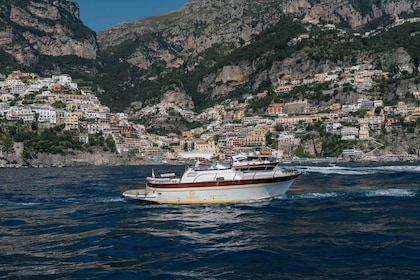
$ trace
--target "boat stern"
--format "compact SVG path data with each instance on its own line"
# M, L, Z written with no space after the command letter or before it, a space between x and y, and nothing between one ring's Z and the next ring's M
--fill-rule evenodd
M144 189L134 189L132 190L128 190L124 192L122 194L124 198L134 200L140 200L144 201L157 202L157 195L154 193L150 193Z

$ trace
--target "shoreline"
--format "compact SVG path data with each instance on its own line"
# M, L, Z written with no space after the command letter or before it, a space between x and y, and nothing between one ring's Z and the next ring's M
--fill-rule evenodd
M181 161L173 161L165 162L149 159L149 160L124 157L120 155L113 155L115 154L104 156L103 154L97 155L84 155L87 157L81 158L70 158L57 155L44 155L42 159L32 160L25 162L15 162L9 163L0 161L0 168L47 168L51 167L55 168L70 167L121 166L136 166L159 165L186 165ZM372 158L360 158L356 159L348 158L305 158L283 159L279 159L279 166L302 165L325 165L334 166L342 164L366 164L409 163L420 163L420 157L413 156L406 156L389 155Z

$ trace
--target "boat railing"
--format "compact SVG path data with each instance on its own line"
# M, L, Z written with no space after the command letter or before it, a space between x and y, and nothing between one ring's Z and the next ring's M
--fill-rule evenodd
M206 179L202 181L215 181L234 180L238 180L242 179L243 176L241 171L236 171L233 176L234 177L229 176L226 179L226 174L216 172L201 174L195 177L193 181L194 183L199 182L201 182L197 179L205 178Z
M180 182L180 178L172 177L159 178L147 177L147 181L154 184L171 184L178 183Z
M246 176L244 177L248 177L251 179L265 178L272 177L276 177L282 175L294 175L300 173L298 170L291 171L279 170L269 170L265 171L259 171L245 172ZM267 176L268 173L271 176ZM258 176L261 175L264 174L263 176Z
M218 174L217 172L215 173L210 173L200 174L195 177L193 181L194 183L200 180L197 179L205 178L206 179L202 181L209 181L216 180L218 178Z
M277 177L283 175L287 176L288 175L295 175L301 173L297 170L291 171L287 171L279 169L279 170L256 171L244 172L238 170L234 172L234 176L228 176L228 178L225 177L227 174L216 172L209 172L204 174L200 174L194 177L192 181L193 183L209 181L215 181L234 180L251 179L255 179L273 177Z
M260 165L251 165L233 166L236 170L239 170L245 172L255 172L255 170L262 171L272 171L275 167L275 166L268 164L264 164Z

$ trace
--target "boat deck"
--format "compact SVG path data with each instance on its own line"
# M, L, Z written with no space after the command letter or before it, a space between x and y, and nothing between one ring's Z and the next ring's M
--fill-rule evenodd
M128 190L123 193L123 196L127 198L139 200L154 201L157 199L157 195L156 194L147 192L146 189L131 189L133 190Z

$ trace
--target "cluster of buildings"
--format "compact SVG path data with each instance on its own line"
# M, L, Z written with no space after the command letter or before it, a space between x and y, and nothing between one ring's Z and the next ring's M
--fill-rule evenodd
M401 101L392 106L384 104L383 100L370 96L369 90L375 85L375 81L387 78L387 74L381 70L376 70L372 65L362 64L335 70L327 73L316 74L313 78L298 80L291 79L279 81L277 86L274 90L275 94L281 95L292 91L295 86L329 82L331 88L339 88L347 84L360 95L355 102L347 104L336 103L323 106L312 104L307 100L299 100L283 103L271 103L263 114L247 116L248 103L253 99L263 99L270 95L266 92L251 96L245 96L245 102L241 103L235 100L209 108L193 118L209 125L183 132L180 138L169 138L162 137L162 142L171 145L171 150L176 151L175 155L186 150L193 152L199 152L215 154L222 158L230 155L241 149L263 147L269 145L278 147L274 152L280 158L289 158L294 156L294 152L301 143L301 136L306 134L306 128L317 123L322 123L322 127L329 133L338 135L344 141L376 141L373 137L381 132L384 127L388 131L401 128L402 122L414 122L420 115L420 108L417 104L420 97L420 90L411 91L409 100L414 102ZM159 104L144 108L139 112L145 115L151 112L162 112L171 107L188 119L193 113L182 109L173 104ZM333 89L323 90L324 95L333 95ZM266 142L271 138L275 141L275 145ZM406 67L402 66L400 71L406 71ZM174 141L180 145L173 145Z
M68 130L80 132L80 140L85 142L89 141L87 135L101 132L104 136L108 136L112 135L114 130L119 132L127 124L121 124L118 120L118 116L110 113L109 108L100 104L98 98L91 93L90 90L79 89L77 83L73 82L72 78L68 75L63 75L53 76L49 78L41 78L34 74L16 71L7 76L0 77L0 118L10 121L16 121L20 120L27 123L37 122L40 127L52 127L63 124L64 130Z
M34 74L14 72L7 76L0 77L0 118L11 121L21 120L28 123L37 122L40 127L50 127L63 124L64 129L78 132L79 140L85 143L89 143L89 135L99 133L106 137L113 137L118 153L134 155L152 161L161 161L178 159L188 153L197 153L201 155L217 156L222 159L234 154L239 150L270 146L277 147L272 151L280 158L290 158L294 156L294 150L300 145L301 139L298 135L305 135L306 126L321 122L326 132L340 135L342 140L350 140L363 141L372 139L371 133L384 127L390 128L401 125L401 117L406 121L415 121L420 115L420 107L400 101L396 106L384 106L382 100L372 100L366 97L361 97L353 104L332 104L323 108L311 104L306 100L300 100L284 103L271 103L263 114L246 116L248 102L254 98L267 98L267 92L245 98L245 102L241 103L235 100L209 108L199 114L178 107L173 103L158 104L144 108L139 112L146 115L151 112L164 114L170 109L178 111L185 119L201 121L207 125L183 132L179 135L172 133L164 136L148 134L144 126L131 123L125 113L111 113L108 107L101 105L98 99L87 89L80 89L69 75L52 76L51 78L40 78ZM315 75L312 79L281 81L275 90L276 95L288 92L298 85L331 81L337 84L350 83L360 91L371 89L375 76L383 76L382 71L375 70L369 65L360 65L337 71ZM412 92L414 100L420 100L420 90ZM366 113L363 117L354 117L353 113L362 110Z
M36 121L45 126L52 126L64 124L66 130L76 129L77 120L83 117L90 118L92 117L100 119L105 118L106 113L109 113L109 109L101 105L96 97L88 92L78 89L77 84L73 82L71 77L67 75L53 76L50 78L39 78L33 74L16 71L11 74L0 82L0 114L4 119L12 121L21 120L25 122L32 122Z

